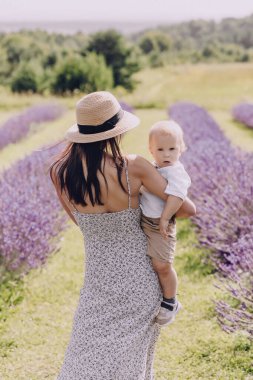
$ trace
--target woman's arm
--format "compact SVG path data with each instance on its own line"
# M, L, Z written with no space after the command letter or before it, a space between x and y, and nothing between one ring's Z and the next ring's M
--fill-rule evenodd
M168 195L164 192L168 183L165 178L160 175L160 174L150 162L142 157L136 155L134 159L133 166L133 175L141 181L141 185L145 186L148 191L154 194L159 197L165 201L167 200Z
M167 185L167 181L160 174L149 161L144 158L140 156L136 156L134 160L134 164L133 166L136 177L140 178L141 182L147 189L147 190L156 195L165 201L167 200L168 196L164 191L165 191ZM192 216L196 214L196 208L193 202L187 197L180 208L176 213L176 217L183 218Z

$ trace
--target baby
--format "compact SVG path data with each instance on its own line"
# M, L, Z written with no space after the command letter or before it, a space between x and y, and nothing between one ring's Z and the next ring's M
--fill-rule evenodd
M163 299L159 313L156 318L156 322L161 325L166 325L173 322L177 313L181 307L181 303L176 299L177 287L177 275L175 270L172 265L174 257L176 242L176 229L175 214L182 204L187 195L187 191L191 183L190 178L179 159L185 148L182 129L176 122L171 120L167 121L160 121L154 124L151 129L149 135L149 148L154 160L154 165L160 173L168 182L165 192L169 196L166 202L154 195L148 192L145 187L142 188L140 202L142 213L141 225L148 239L148 254L151 258L154 269L158 275L163 293Z

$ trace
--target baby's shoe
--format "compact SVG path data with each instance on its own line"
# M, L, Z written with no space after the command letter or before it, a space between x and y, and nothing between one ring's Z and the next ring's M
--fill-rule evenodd
M155 322L162 326L165 326L171 324L174 320L176 315L182 307L181 303L178 301L177 300L174 304L172 303L169 304L167 303L162 302L161 307L157 316L156 317ZM163 305L164 303L164 307Z

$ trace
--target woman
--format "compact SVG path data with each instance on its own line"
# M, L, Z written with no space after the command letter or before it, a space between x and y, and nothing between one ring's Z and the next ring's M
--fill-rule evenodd
M153 380L153 365L154 345L159 333L159 326L154 321L160 307L162 296L157 276L154 271L150 259L146 254L147 246L146 238L140 227L139 189L142 185L161 198L166 199L164 192L166 182L149 162L143 158L135 155L123 156L119 147L120 136L125 132L139 125L139 119L134 115L121 109L120 105L114 96L108 92L96 92L83 97L77 104L76 111L77 123L67 131L66 138L70 143L59 159L51 166L50 173L60 201L72 220L80 227L85 239L85 277L74 319L70 341L66 350L63 366L57 380ZM194 215L195 209L191 201L187 200L180 209L177 216L185 216Z

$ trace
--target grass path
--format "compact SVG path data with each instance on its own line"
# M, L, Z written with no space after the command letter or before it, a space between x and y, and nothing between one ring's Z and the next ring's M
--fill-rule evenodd
M249 152L253 152L253 128L247 127L240 123L233 120L230 114L224 111L212 111L211 113L214 118L221 128L229 140L235 145L240 147L244 150Z
M193 102L205 107L209 110L223 110L229 112L232 106L241 101L253 101L253 63L233 63L229 64L200 64L192 65L188 64L175 66L170 66L154 69L146 69L136 74L136 78L140 83L134 93L125 96L125 100L131 102L135 107L140 106L144 108L158 108L165 109L171 104L175 102L184 100Z

